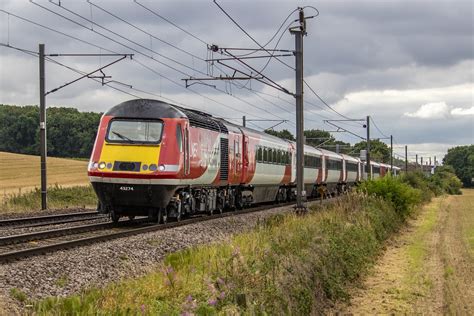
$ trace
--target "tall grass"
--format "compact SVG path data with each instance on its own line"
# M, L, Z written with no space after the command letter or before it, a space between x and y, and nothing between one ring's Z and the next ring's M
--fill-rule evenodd
M97 198L91 185L84 186L62 187L57 184L48 188L48 208L65 208L95 206L97 205ZM23 211L36 210L40 209L41 203L41 190L36 187L34 191L23 193L21 192L9 194L3 200L0 205L0 213L13 212L19 212Z
M168 255L154 272L143 277L115 283L106 287L87 290L80 294L64 298L51 298L35 303L35 309L40 314L141 314L152 315L207 314L292 314L305 315L320 311L336 300L345 300L349 297L347 288L359 279L371 265L380 251L384 240L403 224L403 216L381 198L354 192L333 205L316 207L306 216L291 215L274 217L259 224L253 231L235 236L224 243L200 246Z

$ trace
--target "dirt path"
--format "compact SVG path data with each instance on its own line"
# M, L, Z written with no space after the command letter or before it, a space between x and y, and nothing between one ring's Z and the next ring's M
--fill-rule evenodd
M416 314L439 315L443 314L470 315L474 314L474 190L464 190L462 196L446 196L434 199L430 204L426 205L415 220L411 221L407 228L391 243L374 268L372 274L364 281L362 289L355 290L349 306L338 306L337 309L345 314Z

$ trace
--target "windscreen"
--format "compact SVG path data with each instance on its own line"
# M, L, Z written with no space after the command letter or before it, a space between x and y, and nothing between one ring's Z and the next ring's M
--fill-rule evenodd
M127 120L116 119L111 121L108 130L107 139L109 142L126 143L145 143L158 144L161 140L163 123L160 121Z

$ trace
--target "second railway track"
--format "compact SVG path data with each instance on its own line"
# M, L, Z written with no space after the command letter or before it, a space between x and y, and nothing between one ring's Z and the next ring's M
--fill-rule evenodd
M100 218L104 218L105 216L100 214L96 211L90 211L88 212L81 212L61 214L48 215L17 218L4 219L0 219L0 228L5 227L11 228L12 227L33 227L50 225L76 222L80 221L91 220Z

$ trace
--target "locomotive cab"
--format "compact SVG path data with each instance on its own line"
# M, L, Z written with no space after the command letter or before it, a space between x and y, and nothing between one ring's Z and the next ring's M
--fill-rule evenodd
M184 170L185 133L187 125L186 117L182 112L166 103L153 100L132 100L117 105L103 115L89 165L88 173L94 189L99 199L99 211L111 214L114 221L118 221L120 216L150 216L156 218L160 217L160 211L166 207L177 187ZM155 184L159 180L160 185Z

